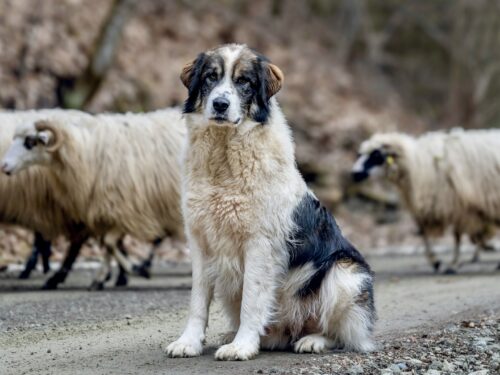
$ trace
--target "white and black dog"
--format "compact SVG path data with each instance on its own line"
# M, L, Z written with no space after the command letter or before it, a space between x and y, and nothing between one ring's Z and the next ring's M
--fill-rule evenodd
M181 79L190 92L184 109L188 131L188 139L184 163L183 208L187 234L192 252L193 278L190 313L186 328L180 338L165 349L171 357L188 357L201 355L211 299L214 295L220 299L229 318L231 333L227 335L228 343L217 350L215 357L220 360L247 360L255 357L260 348L280 350L291 346L299 353L321 352L334 347L367 352L373 348L372 335L375 318L372 272L360 253L343 237L334 219L308 189L296 166L290 130L274 96L282 86L283 75L279 68L246 46L232 44L202 53L182 70Z

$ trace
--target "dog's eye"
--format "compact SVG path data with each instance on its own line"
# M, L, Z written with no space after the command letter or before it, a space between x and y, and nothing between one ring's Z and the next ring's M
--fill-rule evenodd
M217 74L216 72L212 72L210 73L206 76L206 80L210 82L215 82L217 79Z
M28 137L25 139L24 146L27 150L31 150L32 148L36 146L36 139L33 137Z
M241 86L246 85L250 83L250 81L247 77L241 76L243 77L239 77L236 81L236 84L241 85Z

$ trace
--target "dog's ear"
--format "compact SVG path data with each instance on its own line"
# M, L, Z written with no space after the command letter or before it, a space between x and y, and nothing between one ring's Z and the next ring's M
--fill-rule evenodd
M184 112L187 113L194 112L199 95L202 81L201 78L202 73L206 60L206 53L201 53L194 61L185 65L180 76L181 80L188 90L188 97L185 103Z
M255 121L262 124L266 123L270 114L269 102L270 98L276 94L281 89L284 78L282 71L275 65L270 63L266 58L258 56L254 66L256 72L257 82L258 81L255 99L255 108L252 116Z
M271 63L267 63L267 87L266 85L267 94L269 98L275 95L281 88L284 80L284 76L280 68L275 65Z
M182 82L186 88L189 88L189 86L191 74L195 65L196 60L193 60L193 61L186 64L183 68L181 73L180 78Z

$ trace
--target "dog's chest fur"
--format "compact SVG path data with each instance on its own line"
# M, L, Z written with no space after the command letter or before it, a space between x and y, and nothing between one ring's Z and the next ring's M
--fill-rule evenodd
M290 183L290 177L294 177L294 165L282 156L279 143L274 142L267 128L256 128L245 134L238 134L236 129L225 127L210 127L191 131L185 166L186 170L186 178L184 182L184 205L186 221L192 234L196 236L203 250L214 256L242 256L241 246L251 237L257 235L281 236L283 240L287 233L280 233L287 228L284 221L288 220L292 213L287 213L287 207L293 207L287 200L296 200L299 193L285 190L298 190L299 185Z

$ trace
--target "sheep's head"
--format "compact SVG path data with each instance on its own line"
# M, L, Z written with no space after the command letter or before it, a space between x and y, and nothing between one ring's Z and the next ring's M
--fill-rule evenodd
M47 165L51 163L53 159L53 154L60 148L62 137L59 130L46 120L41 120L33 123L23 124L17 128L12 142L2 161L2 172L8 175L14 174L33 165Z
M376 134L362 143L359 149L358 157L351 171L354 181L359 182L364 180L372 176L380 176L384 175L388 177L396 177L399 170L399 164L403 150L401 146L403 139L408 136L395 133L389 133L387 134Z

